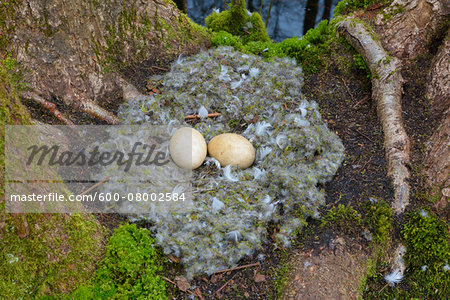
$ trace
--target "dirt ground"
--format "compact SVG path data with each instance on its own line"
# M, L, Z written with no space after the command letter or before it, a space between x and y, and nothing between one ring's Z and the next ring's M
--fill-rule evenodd
M284 290L282 299L288 300L303 299L356 299L359 288L359 284L365 272L365 266L368 255L357 242L339 237L337 237L331 241L327 247L316 253L312 250L293 253L291 260L292 266L289 285Z

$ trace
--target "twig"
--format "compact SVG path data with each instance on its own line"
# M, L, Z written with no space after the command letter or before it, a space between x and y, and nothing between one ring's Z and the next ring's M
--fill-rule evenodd
M354 132L355 131L362 136L368 140L373 143L375 143L375 141L374 141L364 134L357 130L353 128Z
M343 78L340 78L344 85L347 91L347 92L350 96L352 100L352 102L354 102L354 98L353 95L350 90L348 86Z
M164 276L162 276L162 278L170 283L171 283L181 291L186 292L188 292L194 295L195 295L194 292L190 291L189 289L185 291L181 290L175 282L171 280Z
M388 282L387 284L377 293L381 293L388 285Z
M185 120L192 119L196 119L200 118L200 116L196 114L192 115L187 115L185 118ZM220 115L220 113L216 112L215 113L211 113L206 116L208 117L216 117Z
M384 146L387 165L387 172L392 182L394 193L394 199L391 203L394 213L402 213L410 201L410 185L409 181L410 175L408 165L410 161L410 142L403 124L402 101L402 89L403 81L401 73L402 65L402 61L389 55L384 49L374 30L367 24L363 21L354 17L347 17L338 23L336 31L348 41L362 56L369 68L372 74L378 74L372 78L372 98L376 104L378 117L381 123L384 135Z
M267 27L270 16L270 14L272 6L273 0L271 0L270 2L269 11L268 9L268 14L265 24L266 29Z
M165 71L170 71L166 68L164 68L156 66L151 66L151 68L153 68Z
M363 171L369 162L370 164L371 159L372 161L372 156L371 156L368 161L366 161L362 168Z
M217 290L215 291L213 295L217 295L219 293L229 284L236 274L234 274L228 281Z
M262 15L263 1L264 0L261 0L260 6L260 10L259 14Z
M107 177L101 181L95 184L91 187L86 190L80 194L80 196L84 195L88 193L97 187L106 182L111 178L111 175Z
M22 97L33 101L39 104L49 111L49 112L59 120L65 124L71 126L75 126L75 124L70 120L61 112L56 108L56 105L46 100L35 93L30 91L26 91L21 94Z
M365 97L361 100L356 103L353 107L355 109L360 105L370 99L370 98L371 97L367 96Z
M259 261L258 263L256 263L245 265L240 266L233 268L221 270L214 272L214 274L217 274L226 272L233 271L237 270L251 267L258 266L260 265Z

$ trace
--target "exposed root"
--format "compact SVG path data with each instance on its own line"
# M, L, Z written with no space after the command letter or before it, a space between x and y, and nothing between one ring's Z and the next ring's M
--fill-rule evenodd
M119 119L113 114L104 109L92 101L88 100L84 100L81 106L80 106L83 111L92 116L100 120L112 125L117 125L121 123Z
M393 211L397 214L403 212L406 206L409 202L410 186L408 182L409 172L407 166L410 162L409 158L410 146L408 137L403 126L401 105L402 87L403 81L400 72L400 61L394 57L389 56L383 48L374 31L366 24L362 21L353 17L348 17L338 24L338 31L363 57L372 73L372 98L376 101L378 116L382 124L384 135L384 144L388 166L388 175L392 180L394 191L394 201L392 204Z
M114 115L99 106L93 102L89 100L85 100L81 106L81 109L88 114L109 124L115 125L120 124L120 120ZM46 109L59 120L65 124L71 126L75 126L75 124L56 108L56 105L46 100L40 96L33 92L29 91L25 91L20 95L24 98L28 99L37 103L41 105Z
M34 92L26 91L21 94L22 97L30 100L35 102L39 104L46 109L54 116L59 120L65 124L70 126L74 126L75 124L56 108L56 105L46 100L35 93Z
M139 92L135 86L127 82L127 81L120 77L119 76L116 80L117 84L121 87L123 94L123 100L125 101L129 101L133 99L144 99L150 97L147 95L143 94Z

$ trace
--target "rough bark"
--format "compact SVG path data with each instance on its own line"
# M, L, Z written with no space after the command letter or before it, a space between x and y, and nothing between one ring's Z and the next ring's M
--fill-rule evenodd
M182 53L192 53L208 43L207 33L194 24L170 2L151 0L140 1L134 0L114 0L105 2L99 1L52 0L46 1L29 0L19 1L9 19L4 26L8 27L11 38L8 51L14 54L27 71L25 79L36 94L49 101L61 101L69 107L86 112L96 117L103 115L108 123L117 123L113 116L108 115L107 110L101 108L112 102L120 101L127 86L127 82L132 82L137 78L131 78L144 68L163 60L167 61ZM128 79L124 74L131 75Z
M429 45L439 32L442 31L445 21L450 14L450 1L446 0L394 0L389 7L385 8L382 13L378 14L375 23L381 27L380 36L386 49L399 58L414 58L418 55L425 52Z
M361 54L371 71L372 75L372 98L376 101L378 116L381 122L384 134L384 145L388 166L388 175L392 180L394 191L394 201L392 204L393 210L397 213L401 213L409 202L409 198L410 186L408 182L409 174L408 170L410 145L409 140L403 125L401 105L402 87L402 79L400 71L400 61L393 57L389 56L382 46L376 35L369 26L356 18L348 17L339 23L338 28L338 32L345 37L348 42Z
M430 102L430 111L434 114L441 117L441 122L437 129L430 139L425 162L424 175L426 176L428 185L434 190L440 192L440 199L438 203L439 208L444 208L450 196L450 29L447 36L434 59L432 67L429 75L430 79L427 89L427 98Z
M439 49L438 54L434 57L432 67L429 74L429 79L427 89L427 98L429 101L431 113L438 118L441 118L450 106L450 29L448 29L446 37Z

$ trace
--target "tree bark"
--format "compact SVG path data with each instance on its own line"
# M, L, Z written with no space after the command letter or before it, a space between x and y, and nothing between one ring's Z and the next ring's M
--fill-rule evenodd
M437 208L445 208L450 197L450 28L446 37L437 54L433 60L433 64L429 76L430 80L427 89L427 98L430 102L430 112L441 119L440 124L428 143L427 155L425 161L424 175L425 175L429 186L438 194L439 199L437 204Z
M450 14L450 1L446 0L394 0L391 5L378 14L375 23L380 27L379 30L380 37L386 50L390 51L393 55L399 58L412 59L425 52L432 41L443 29L446 20Z
M140 1L132 0L91 1L87 0L50 0L46 1L28 0L19 3L4 26L8 27L11 40L7 50L14 54L27 71L24 80L30 84L32 92L48 101L60 101L76 111L84 111L95 117L101 117L110 124L119 121L104 108L109 104L122 101L124 89L129 90L129 83L138 81L138 77L143 74L142 69L161 62L170 60L182 53L191 54L208 45L208 33L190 20L170 2L151 0Z

